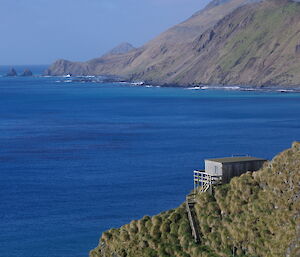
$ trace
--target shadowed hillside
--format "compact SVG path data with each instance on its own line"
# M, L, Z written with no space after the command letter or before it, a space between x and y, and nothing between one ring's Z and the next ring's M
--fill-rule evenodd
M277 156L260 170L253 173L247 173L239 177L232 179L231 183L217 188L214 196L205 193L197 195L195 208L201 236L201 242L197 245L193 240L184 206L165 212L153 217L145 216L140 220L134 221L118 229L113 229L103 233L98 247L90 252L90 257L190 257L219 257L235 256L244 257L248 256L263 257L295 257L300 256L300 143L294 143L292 148L285 151Z

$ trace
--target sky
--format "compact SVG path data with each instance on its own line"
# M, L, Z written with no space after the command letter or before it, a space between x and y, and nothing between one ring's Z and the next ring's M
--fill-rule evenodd
M0 65L50 64L60 58L75 61L83 61L100 56L122 42L127 42L139 47L170 27L188 18L194 13L204 7L211 0L0 0Z

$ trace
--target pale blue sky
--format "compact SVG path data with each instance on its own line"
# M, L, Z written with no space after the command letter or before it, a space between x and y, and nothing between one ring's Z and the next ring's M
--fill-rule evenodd
M205 6L210 0L0 0L0 29L1 33L0 48L0 64L49 64L59 58L82 61L98 56L120 43L126 41L138 47L168 28L184 20Z

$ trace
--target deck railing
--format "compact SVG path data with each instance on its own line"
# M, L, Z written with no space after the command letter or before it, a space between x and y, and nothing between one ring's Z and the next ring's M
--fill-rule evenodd
M212 176L207 173L204 171L194 171L194 192L190 194L186 197L186 209L191 229L192 235L193 236L196 243L200 242L200 237L199 226L195 211L194 206L196 203L196 198L197 192L207 192L214 185L221 184L222 178L221 176Z
M205 192L209 190L212 185L215 185L222 184L222 176L214 176L207 173L205 171L201 171L195 170L194 173L194 188L195 192L199 191L201 192Z

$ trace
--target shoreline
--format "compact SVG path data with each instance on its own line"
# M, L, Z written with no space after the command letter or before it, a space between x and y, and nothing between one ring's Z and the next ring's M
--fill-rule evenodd
M293 85L288 86L280 85L241 85L207 84L183 85L174 83L170 84L146 81L126 80L122 78L115 76L73 76L69 75L59 76L47 76L40 74L31 76L31 78L60 78L63 80L57 80L58 83L96 83L100 84L109 83L118 83L123 85L125 84L129 86L138 87L145 87L149 88L153 87L160 88L178 88L188 90L217 90L234 91L257 92L263 92L286 93L300 93L300 85L297 86ZM25 78L21 76L9 77L4 75L0 75L0 78Z
M68 79L68 82L79 83L115 83L126 84L130 86L141 87L145 87L152 88L150 87L165 88L178 88L188 90L226 90L230 91L261 92L266 92L289 93L300 93L300 86L288 86L272 85L267 86L261 85L263 86L249 85L229 85L207 84L191 85L187 85L171 84L161 83L146 81L127 80L114 76L74 76L74 77L66 75L67 76L40 76L43 77L58 77Z
M300 85L249 85L245 85L227 84L229 85L221 84L194 84L184 85L173 83L161 83L149 81L137 80L127 80L123 78L116 76L102 75L104 76L74 76L67 75L63 76L45 76L48 77L57 77L66 78L72 81L69 82L90 83L114 83L127 84L131 86L155 87L166 88L179 88L189 90L225 90L240 91L267 92L290 93L300 93ZM41 77L46 77L42 75Z

